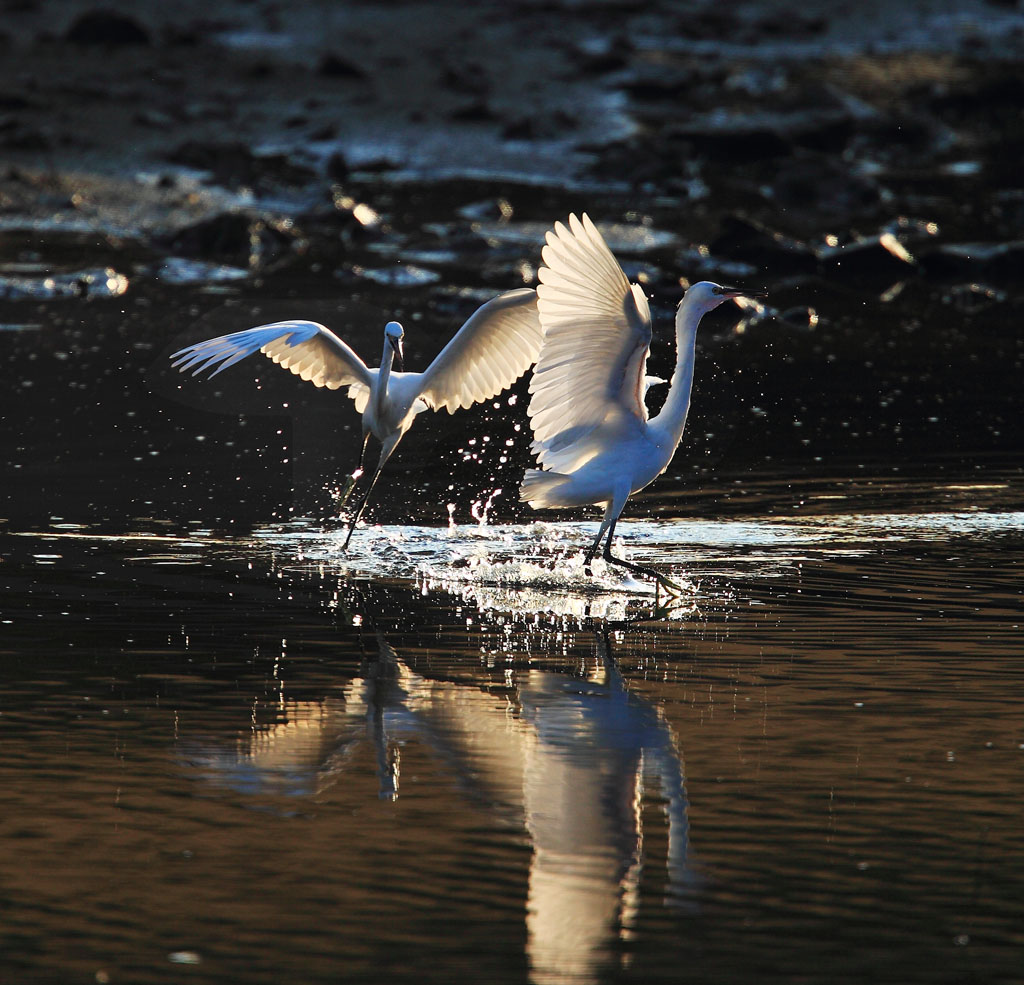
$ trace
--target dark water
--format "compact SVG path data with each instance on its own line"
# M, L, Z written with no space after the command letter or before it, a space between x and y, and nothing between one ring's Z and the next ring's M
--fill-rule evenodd
M684 558L695 588L675 610L656 614L636 586L532 573L507 562L506 584L497 582L507 530L435 532L452 553L486 543L491 576L449 581L346 577L344 562L327 562L332 535L296 528L260 531L255 539L99 535L65 526L4 541L1 857L7 981L488 981L1021 981L1022 790L1021 512L967 512L682 523L661 525L644 548ZM401 527L377 532L402 547ZM422 567L442 569L440 546Z
M584 515L533 514L514 500L528 458L524 388L458 417L420 417L388 472L350 554L341 556L332 491L357 454L358 424L344 396L310 391L271 365L241 366L207 384L168 372L166 355L187 342L286 316L324 320L371 357L387 317L406 320L409 368L421 368L481 299L531 278L544 225L579 203L565 191L449 184L379 186L368 179L362 193L392 216L388 236L322 240L255 278L172 282L138 244L50 229L7 232L4 244L33 290L0 298L0 408L4 421L0 515L0 980L15 982L843 982L1022 982L1024 753L1021 568L1024 563L1024 465L1017 430L1021 352L1016 295L878 266L771 277L771 309L759 320L719 311L701 331L693 412L676 462L617 528L629 557L665 568L687 591L668 606L646 585L580 562L594 528ZM644 275L661 329L650 370L667 376L678 271L698 261L677 236L675 206L608 230L632 277ZM111 263L130 280L60 281L48 277ZM500 193L516 203L515 223L490 220ZM434 272L429 284L397 276L410 261ZM769 277L772 257L746 274Z

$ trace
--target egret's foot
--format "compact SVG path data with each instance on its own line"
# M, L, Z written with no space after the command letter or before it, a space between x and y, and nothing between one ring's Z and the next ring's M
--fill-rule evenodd
M659 584L665 589L668 594L678 597L684 595L687 589L670 579L660 574L655 574L654 576Z
M684 594L686 590L681 586L654 569L618 558L606 551L604 555L605 562L626 568L633 572L653 579L658 587L664 588L669 594L680 596Z

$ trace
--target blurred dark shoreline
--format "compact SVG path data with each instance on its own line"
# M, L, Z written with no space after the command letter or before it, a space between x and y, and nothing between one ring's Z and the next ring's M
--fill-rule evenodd
M81 487L131 489L129 511L170 509L160 491L183 480L215 499L261 461L264 484L324 485L305 471L342 472L354 441L352 409L254 368L208 393L165 372L165 354L186 341L243 327L270 312L325 320L365 350L385 317L421 318L411 339L412 366L424 363L481 298L534 281L545 227L571 210L586 210L601 224L629 274L645 284L657 321L651 371L668 376L670 315L687 280L709 277L769 290L769 309L735 328L737 312L711 320L701 339L693 414L670 478L695 487L742 483L745 476L832 479L1020 470L1019 385L1024 356L1019 328L1024 300L1024 82L1024 14L1011 2L868 4L840 11L827 4L743 3L283 4L136 4L116 12L87 3L8 0L0 33L0 359L5 377L0 412L15 427L7 458L11 515ZM486 409L429 426L394 465L416 477L414 496L445 499L438 463L471 490L513 486L529 455L506 416ZM512 450L464 474L464 440L485 426ZM646 508L673 510L669 487ZM180 478L188 461L205 462L199 478Z

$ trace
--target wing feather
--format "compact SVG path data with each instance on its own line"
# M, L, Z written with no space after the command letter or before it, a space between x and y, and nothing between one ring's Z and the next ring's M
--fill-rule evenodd
M536 360L541 346L542 334L537 308L536 292L531 289L520 289L500 295L480 307L460 329L422 375L420 397L435 410L445 408L451 413L492 397L515 382Z
M242 359L258 351L262 352L277 364L317 386L333 389L349 385L349 395L359 403L359 387L370 389L372 374L357 354L340 338L324 326L313 322L292 320L274 323L204 341L187 347L171 355L172 364L182 372L192 369L193 375L216 366L210 374L211 378Z
M643 382L651 338L651 318L648 303L641 289L631 284L587 214L580 219L570 214L568 228L559 221L547 235L539 273L538 308L545 339L531 380L529 414L534 434L533 449L542 464L551 467L555 461L568 462L565 450L611 417L630 414L641 420L647 420Z

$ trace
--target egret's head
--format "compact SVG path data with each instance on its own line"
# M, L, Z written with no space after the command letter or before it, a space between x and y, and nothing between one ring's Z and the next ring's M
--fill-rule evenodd
M404 330L400 323L393 321L386 323L385 330L385 337L387 342L393 349L399 373L402 371L404 360L404 351L403 346Z
M687 304L697 306L703 311L713 311L721 304L731 298L740 298L744 293L737 288L727 288L709 281L699 281L689 286L684 298Z
M713 310L725 301L736 298L754 296L748 292L737 288L724 286L708 281L702 281L691 285L685 294L684 301L690 306L698 307L703 313Z

